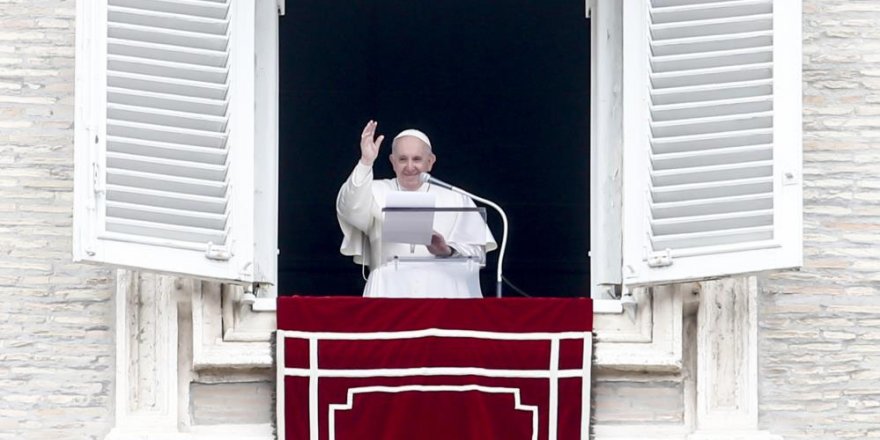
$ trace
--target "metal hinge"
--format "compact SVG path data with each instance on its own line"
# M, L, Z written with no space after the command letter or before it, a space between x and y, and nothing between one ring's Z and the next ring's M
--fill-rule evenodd
M255 312L272 312L276 310L276 298L271 291L271 284L258 282L245 286L240 302L242 307L248 307Z
M227 246L215 246L213 243L209 242L205 253L205 257L212 260L227 261L231 259L232 253Z
M100 165L96 162L92 162L92 169L93 191L97 194L105 194L106 190L102 182L102 171Z
M673 260L670 249L666 249L665 251L659 253L655 253L648 256L647 261L647 265L653 268L670 266L673 264Z

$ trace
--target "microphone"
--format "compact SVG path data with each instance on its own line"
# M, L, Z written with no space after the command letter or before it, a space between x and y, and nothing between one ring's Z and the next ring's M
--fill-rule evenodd
M499 251L499 256L497 268L496 287L496 297L500 298L502 295L502 286L503 280L502 273L503 261L505 253L508 233L508 219L503 209L498 205L491 201L473 194L469 192L445 182L432 176L426 172L422 172L419 178L422 183L429 183L469 197L475 200L483 203L495 209L500 215L502 219L503 228L501 245Z
M447 189L458 192L462 192L463 191L443 181L432 176L428 172L424 172L420 174L420 181L423 183L428 183Z

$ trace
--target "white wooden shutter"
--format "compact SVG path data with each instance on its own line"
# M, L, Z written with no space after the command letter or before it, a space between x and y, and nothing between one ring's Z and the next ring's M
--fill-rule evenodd
M624 88L623 93L624 179L623 278L625 284L666 283L801 266L801 81L800 2L796 0L636 0L624 2Z
M254 4L248 0L98 0L77 2L76 157L74 259L230 281L254 282L254 252Z

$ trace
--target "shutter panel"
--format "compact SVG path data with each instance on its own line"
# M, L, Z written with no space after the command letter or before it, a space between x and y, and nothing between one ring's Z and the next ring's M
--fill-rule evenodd
M235 0L113 0L78 3L76 159L74 259L230 281L254 282L253 192L254 188L254 7L252 2Z
M801 191L800 2L793 0L645 0L624 2L624 263L624 284L666 283L801 266Z

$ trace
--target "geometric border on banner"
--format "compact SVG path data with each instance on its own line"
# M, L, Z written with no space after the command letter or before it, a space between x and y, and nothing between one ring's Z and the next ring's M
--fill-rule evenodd
M462 392L467 391L478 391L488 393L508 393L513 394L516 410L527 411L531 412L532 426L531 440L538 440L538 407L534 405L525 405L521 403L520 389L516 388L489 387L472 384L466 385L419 385L385 386L376 386L352 388L348 390L346 404L331 404L329 408L328 421L329 440L335 440L335 411L340 410L349 410L353 408L355 394L368 393L393 393L415 391L427 392L450 391Z
M547 379L548 383L548 416L547 436L548 440L557 440L558 416L558 380L565 378L581 378L580 440L589 439L590 397L590 368L592 356L592 332L546 332L516 333L431 328L427 329L386 332L321 332L277 330L276 358L279 365L277 369L277 427L279 440L286 440L285 419L285 377L308 377L309 401L309 440L319 440L319 378L419 377L432 376L477 376L499 378ZM519 341L548 341L550 345L549 362L545 370L523 369L501 369L477 367L430 367L350 369L322 369L318 364L320 341L398 340L423 338L427 337ZM491 393L510 393L514 395L517 410L533 411L531 440L536 440L540 431L537 419L537 406L521 405L518 388L488 387L476 384L454 385L433 385L376 386L352 388L348 390L346 404L330 404L327 416L330 424L328 428L329 440L335 440L335 410L352 409L354 394L371 392L434 391L477 391ZM309 360L308 368L288 368L285 364L285 342L288 338L308 341ZM562 340L581 340L583 344L581 368L559 369L560 345Z

